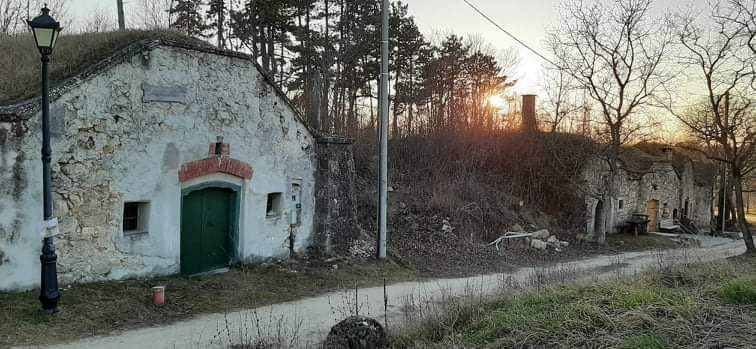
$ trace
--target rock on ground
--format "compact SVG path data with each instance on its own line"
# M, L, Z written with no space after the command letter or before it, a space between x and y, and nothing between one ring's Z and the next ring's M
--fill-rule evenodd
M536 239L540 239L544 240L549 238L549 236L551 236L550 232L546 229L542 229L532 233L532 238Z
M541 240L536 239L532 239L531 242L531 247L535 249L541 250L545 250L548 248L548 244L545 242Z

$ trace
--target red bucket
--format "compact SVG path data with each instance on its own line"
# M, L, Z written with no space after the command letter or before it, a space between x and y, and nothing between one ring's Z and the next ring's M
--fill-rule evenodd
M157 286L152 288L152 301L154 305L161 305L165 304L165 286Z

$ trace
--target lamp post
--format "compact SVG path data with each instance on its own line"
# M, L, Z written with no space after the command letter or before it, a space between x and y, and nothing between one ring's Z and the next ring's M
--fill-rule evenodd
M38 48L41 54L42 70L42 153L43 176L43 200L44 224L42 228L43 238L43 245L40 257L41 265L40 293L39 299L45 312L53 314L59 311L57 307L60 296L58 285L56 265L57 259L53 239L57 234L57 219L53 217L51 163L49 96L48 65L50 60L49 56L54 48L61 29L61 25L49 15L50 11L45 4L41 15L28 22L32 30Z

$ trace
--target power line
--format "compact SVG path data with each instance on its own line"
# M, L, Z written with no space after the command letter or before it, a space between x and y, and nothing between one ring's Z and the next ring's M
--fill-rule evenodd
M545 61L561 69L559 65L555 63L523 41L518 38L505 29L496 22L468 0L462 0L470 7L485 19L505 34L517 42L521 45L535 54Z

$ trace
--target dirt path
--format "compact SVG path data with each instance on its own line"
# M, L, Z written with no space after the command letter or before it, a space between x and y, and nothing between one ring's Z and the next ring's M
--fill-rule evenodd
M227 348L229 343L238 341L240 328L255 333L253 309L227 314L213 314L165 326L135 330L104 337L96 337L64 345L53 346L53 348L107 348L111 349L132 348ZM490 293L500 289L502 280L506 278L525 284L537 270L533 268L524 268L512 273L487 275L465 278L436 280L424 282L407 282L387 286L388 304L388 315L383 312L384 292L382 287L359 290L358 299L362 313L382 321L386 314L390 326L402 320L401 307L410 295L418 299L428 299L442 295L463 294L470 291ZM312 298L256 309L263 323L277 322L280 317L290 324L300 323L298 333L303 342L315 343L324 338L331 326L348 312L347 308L354 308L354 292L332 293ZM560 268L570 270L586 277L606 278L619 272L636 273L659 262L659 252L633 252L619 255L603 256L562 264ZM707 237L702 236L702 248L686 249L684 254L693 261L707 261L726 258L746 252L742 241ZM229 340L225 334L225 328L231 329L233 339ZM667 253L680 256L680 251ZM216 338L222 332L221 339Z

